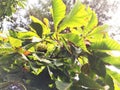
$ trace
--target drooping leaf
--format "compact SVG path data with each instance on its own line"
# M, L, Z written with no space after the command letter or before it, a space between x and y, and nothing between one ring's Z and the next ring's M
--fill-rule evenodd
M17 48L17 47L21 47L22 45L22 41L19 39L11 37L9 37L9 41L12 47Z
M52 5L53 13L52 11L53 15L53 19L54 23L55 28L54 26L55 30L57 30L58 25L60 22L65 16L66 11L66 7L62 0L52 0Z
M105 82L108 86L109 84L109 90L114 90L114 83L112 77L110 75L106 75L105 80Z
M60 23L59 32L60 32L66 28L67 27L78 27L79 25L79 27L83 26L87 26L89 21L91 17L92 11L90 8L86 8L83 4L81 4L80 0L77 0L76 4L74 6L68 15L66 15L66 16L63 20L61 24Z
M56 81L55 83L58 90L69 90L69 89L72 84L73 83L69 83L61 81Z
M119 88L120 90L120 73L114 72L116 71L112 71L109 69L107 69L107 73L111 76L114 82L114 85L116 85L115 87L116 88L116 86L118 86L117 88ZM116 89L114 89L116 90L118 89Z
M104 62L100 59L102 58L97 57L96 54L94 55L88 55L88 59L90 64L91 70L92 70L97 74L102 77L105 77L106 73L106 70Z

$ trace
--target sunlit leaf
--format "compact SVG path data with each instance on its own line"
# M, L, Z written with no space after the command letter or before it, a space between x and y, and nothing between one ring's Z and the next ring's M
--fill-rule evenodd
M56 31L58 26L58 25L61 20L65 17L66 9L66 7L62 0L52 0L52 4L53 14L53 18L55 29Z
M110 75L106 75L105 80L105 82L108 86L109 84L109 90L114 90L114 83L112 77Z
M97 16L95 12L93 12L91 16L90 20L87 26L88 29L91 30L95 28L98 24L98 20Z
M104 50L108 51L113 50L120 50L120 44L114 40L109 38L110 39L97 39L93 41L95 42L92 42L90 48L93 50L97 50L100 51L98 50L104 51L102 50L106 51Z
M101 57L103 61L112 65L120 69L120 57L106 56L108 57Z
M19 32L17 33L17 37L21 39L30 38L32 38L34 36L38 37L38 36L35 32L29 31L25 32Z
M14 52L14 49L10 47L0 47L0 54L9 54Z
M59 32L60 32L66 28L67 27L78 27L79 25L79 27L83 26L87 26L92 14L92 10L90 8L86 8L85 6L81 4L80 0L77 0L76 4L74 6L70 12L63 20L61 24L60 23Z
M108 25L101 25L96 27L92 30L91 31L89 35L91 36L94 35L98 34L96 35L101 34L99 35L106 33L106 29L108 28Z
M45 68L45 66L42 66L38 68L36 68L32 66L31 67L33 71L31 72L36 75L39 75Z
M11 37L9 37L9 41L12 47L16 48L17 47L21 47L22 45L22 41L19 39Z

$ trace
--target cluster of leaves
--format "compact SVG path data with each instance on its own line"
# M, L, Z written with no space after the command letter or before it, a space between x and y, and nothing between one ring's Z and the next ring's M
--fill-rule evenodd
M1 7L0 12L0 19L2 17L9 16L13 13L11 12L15 12L17 7L17 5L24 7L22 6L24 6L23 2L27 0L0 0L0 9Z
M9 72L14 69L15 71L18 65L19 66L26 71L38 75L42 74L44 70L47 70L48 74L53 82L48 84L50 88L52 88L60 90L87 90L85 89L92 90L103 90L107 88L109 88L109 90L118 90L120 85L120 83L119 74L107 68L106 66L113 65L117 67L118 68L120 68L120 63L119 61L120 57L115 57L114 52L119 52L120 48L120 44L113 40L107 35L107 31L106 30L107 26L105 25L98 26L98 20L96 15L94 11L84 5L78 0L77 1L74 6L69 13L66 13L66 6L63 2L62 0L52 0L52 6L51 11L54 24L54 29L51 30L48 19L44 17L43 21L42 21L38 19L33 16L30 17L32 21L31 25L30 26L30 31L26 31L22 32L17 31L9 30L9 34L7 38L3 38L1 35L0 42L0 52L1 58L0 56L1 67L5 70Z

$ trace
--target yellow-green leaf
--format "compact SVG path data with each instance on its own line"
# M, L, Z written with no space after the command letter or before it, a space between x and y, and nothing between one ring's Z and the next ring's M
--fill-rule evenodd
M55 30L57 30L57 27L60 21L65 17L66 7L62 0L52 0L52 5L53 13L52 11L54 24L55 28L54 26Z
M89 22L87 26L88 29L90 30L94 28L95 28L95 25L96 27L98 23L98 19L96 13L93 11Z
M9 37L9 41L12 47L16 48L17 47L21 47L22 45L22 41L19 39L11 37Z
M85 5L81 4L80 0L77 0L76 4L74 6L68 15L67 14L63 21L60 25L59 32L60 32L66 28L67 27L77 27L80 26L78 27L83 26L87 26L89 21L90 21L91 16L92 14L92 10L88 7L87 9Z

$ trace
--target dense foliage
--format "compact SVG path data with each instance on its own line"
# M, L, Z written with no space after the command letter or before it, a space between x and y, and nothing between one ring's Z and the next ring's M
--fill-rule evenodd
M119 63L120 56L115 56L113 52L119 52L120 48L120 44L115 41L108 36L107 31L107 25L98 25L98 21L97 17L95 13L91 8L84 5L78 0L77 1L69 13L66 13L66 6L62 0L52 0L52 5L51 12L54 24L54 28L50 26L49 21L46 17L42 21L33 16L30 16L32 22L30 25L30 30L21 32L14 30L9 30L9 36L5 37L0 36L0 63L2 68L8 72L15 70L22 67L22 70L26 71L27 73L31 73L37 76L38 75L43 74L49 76L50 80L48 87L56 90L120 90L120 74L106 67L112 65L120 69L120 61Z

